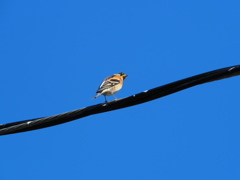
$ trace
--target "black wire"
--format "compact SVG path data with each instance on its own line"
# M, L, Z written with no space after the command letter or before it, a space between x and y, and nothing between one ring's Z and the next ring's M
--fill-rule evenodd
M84 117L91 115L105 112L123 108L139 104L159 98L191 87L197 85L205 83L235 76L240 75L240 65L235 65L237 66L232 66L212 71L197 75L177 81L161 86L139 93L131 96L114 101L99 104L75 110L60 114L47 117L33 119L4 124L0 125L0 135L12 134L22 132L39 129L56 125L64 123L78 119Z

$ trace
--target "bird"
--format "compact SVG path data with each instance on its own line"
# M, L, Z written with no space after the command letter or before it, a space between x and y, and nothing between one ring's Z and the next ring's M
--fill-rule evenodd
M103 80L103 81L100 85L97 91L96 90L96 95L91 99L94 99L101 95L104 95L105 101L106 103L107 101L106 96L114 96L115 100L117 100L117 97L113 94L115 94L122 88L124 79L128 76L122 72L115 74L109 76Z

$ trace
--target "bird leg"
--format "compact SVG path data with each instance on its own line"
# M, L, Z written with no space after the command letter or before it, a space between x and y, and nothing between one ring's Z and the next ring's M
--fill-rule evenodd
M115 100L119 100L118 99L113 93L113 95L115 99Z
M105 102L108 102L105 95L104 94Z

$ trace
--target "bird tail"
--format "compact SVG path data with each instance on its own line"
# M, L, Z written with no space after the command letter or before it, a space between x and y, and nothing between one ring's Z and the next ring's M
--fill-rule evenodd
M92 99L91 97L91 100L97 98L100 94L101 96L101 93L97 93Z

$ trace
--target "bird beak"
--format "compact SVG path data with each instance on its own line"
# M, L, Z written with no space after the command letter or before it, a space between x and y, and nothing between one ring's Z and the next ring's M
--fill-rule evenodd
M123 76L123 79L125 79L128 75L125 74L121 76Z

